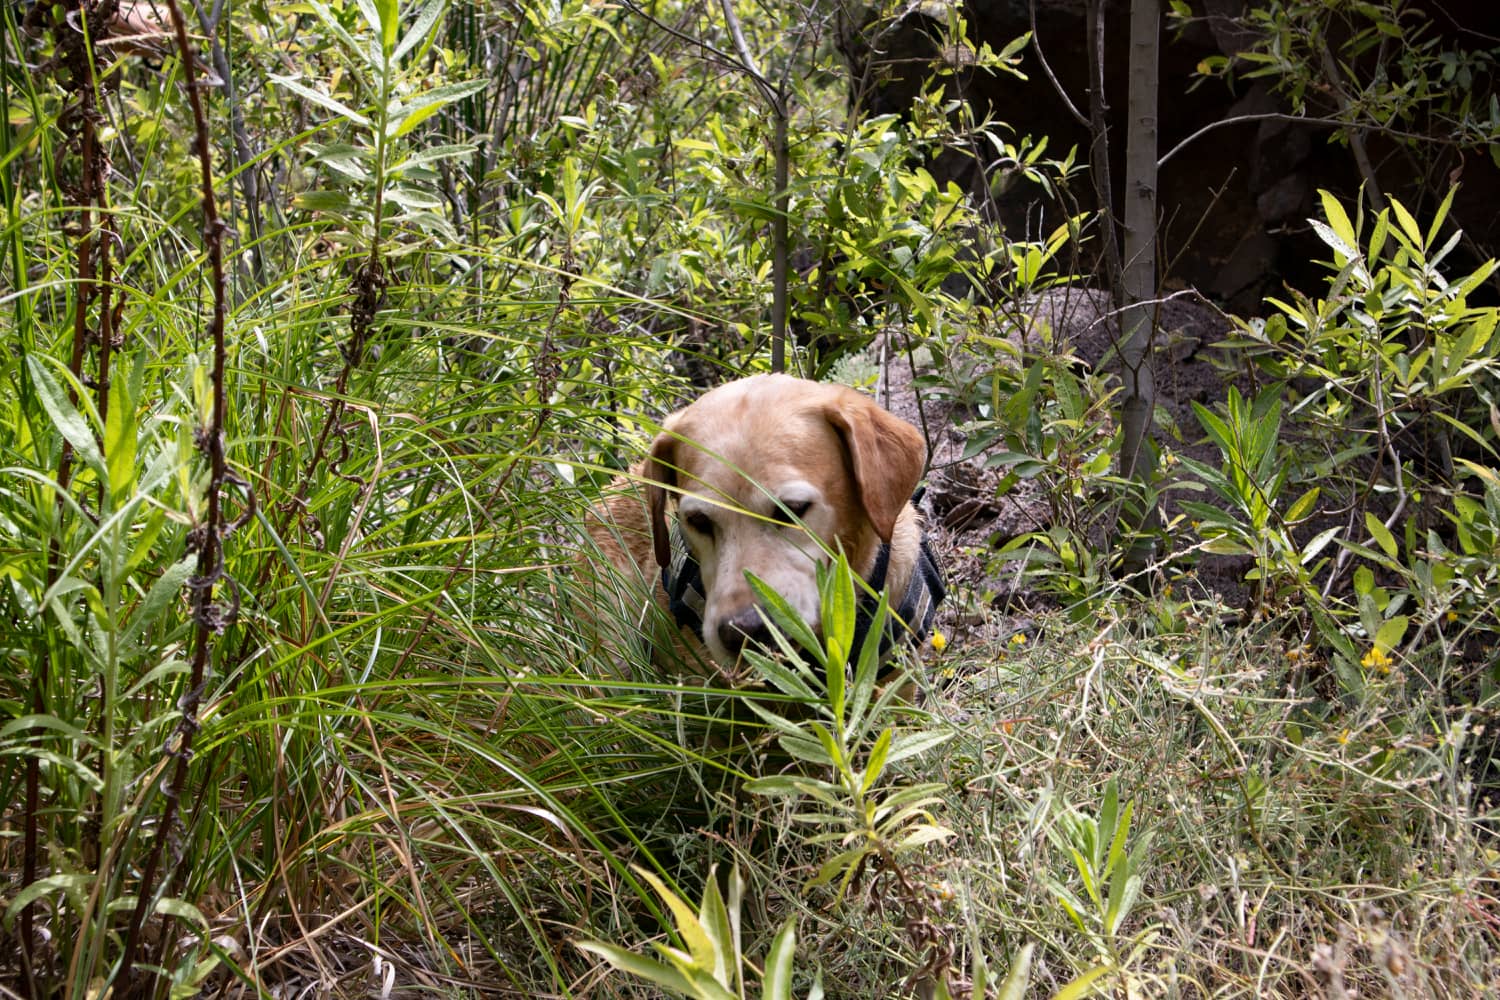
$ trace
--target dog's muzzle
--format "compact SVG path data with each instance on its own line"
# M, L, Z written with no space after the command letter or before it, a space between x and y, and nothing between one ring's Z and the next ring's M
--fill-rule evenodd
M946 589L940 567L924 530L912 576L905 592L887 617L880 641L880 656L882 663L888 658L897 642L903 640L919 644L929 634L938 606L945 597ZM669 598L669 607L678 626L689 630L702 641L705 600L700 569L680 531L673 534L673 558L670 566L662 569L662 585ZM856 604L856 618L852 650L857 654L864 646L877 606L876 595L884 588L889 566L890 546L883 543L867 582L873 593L861 591Z

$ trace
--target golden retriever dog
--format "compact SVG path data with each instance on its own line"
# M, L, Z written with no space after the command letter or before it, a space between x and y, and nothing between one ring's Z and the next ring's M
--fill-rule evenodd
M885 587L897 618L884 641L899 632L924 640L944 586L911 500L923 471L926 451L921 433L853 389L780 375L757 375L722 385L666 418L646 460L614 483L586 523L591 538L616 571L638 585L623 596L621 615L652 632L654 658L663 666L670 660L704 660L728 680L738 677L741 654L748 645L770 645L768 625L746 576L751 573L777 593L816 631L821 624L817 571L841 548L852 567L877 591ZM856 651L875 601L864 596ZM664 614L628 604L653 602Z

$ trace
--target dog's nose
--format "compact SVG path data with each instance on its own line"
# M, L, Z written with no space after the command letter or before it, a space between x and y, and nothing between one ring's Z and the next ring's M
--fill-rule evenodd
M758 607L752 605L737 612L720 623L716 631L720 641L729 652L737 655L748 643L769 647L771 638L769 629Z

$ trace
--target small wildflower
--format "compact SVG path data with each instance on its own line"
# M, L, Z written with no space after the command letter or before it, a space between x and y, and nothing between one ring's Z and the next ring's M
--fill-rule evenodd
M948 643L946 636L940 631L934 630L930 639L932 647L936 652L941 653L944 651Z
M1453 610L1449 610L1445 617L1447 622L1451 624L1457 621L1459 616L1457 612Z
M931 887L936 896L943 901L951 901L955 896L955 891L949 882L945 880L941 880L933 883Z
M1350 731L1346 728L1339 733L1336 738L1337 742L1341 745L1347 745L1350 737Z
M1382 674L1390 674L1393 661L1387 652L1376 645L1362 658L1361 663L1366 669L1373 669L1378 671Z
M1018 633L1013 634L1009 641L1011 645L1019 647L1023 645L1027 642L1027 638L1024 633Z

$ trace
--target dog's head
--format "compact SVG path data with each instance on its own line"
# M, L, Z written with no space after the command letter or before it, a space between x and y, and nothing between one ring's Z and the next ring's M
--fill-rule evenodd
M816 569L841 547L855 570L867 574L883 543L889 543L922 473L926 448L919 432L852 389L777 375L761 375L722 385L668 418L652 447L645 473L655 556L664 568L672 561L668 514L675 498L681 534L700 567L704 592L703 639L715 661L732 667L747 641L763 641L767 631L745 573L749 571L782 596L815 629L821 624Z

